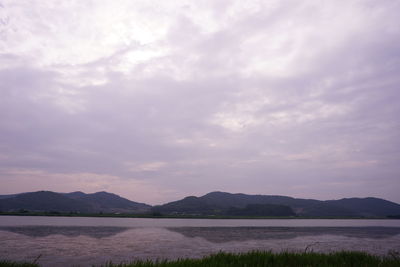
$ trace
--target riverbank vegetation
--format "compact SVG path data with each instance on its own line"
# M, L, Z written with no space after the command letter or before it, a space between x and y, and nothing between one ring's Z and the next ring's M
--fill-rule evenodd
M397 254L386 257L381 257L359 252L337 252L328 254L316 253L303 253L283 252L279 253L265 252L260 252L256 251L252 252L238 254L226 253L221 252L201 259L182 259L174 261L164 261L158 262L144 261L140 261L128 264L114 264L110 263L104 267L182 267L186 266L197 267L201 267L205 266L210 267L216 266L221 267L244 267L246 266L259 267L263 266L274 267L294 266L321 267L341 266L346 267L354 266L367 267L400 267L400 259Z
M41 266L35 263L20 262L16 262L5 260L0 260L0 267L39 267Z
M363 267L400 267L400 257L398 252L390 252L387 256L383 257L369 254L362 252L336 252L327 254L310 252L295 253L293 252L284 252L278 253L254 251L254 252L243 253L237 254L220 252L200 259L181 259L173 261L138 261L130 263L124 263L116 264L109 262L101 267L184 267L188 266L195 267L243 267L247 266L256 267L266 266L273 267L299 266L316 267L331 267L335 266L350 267L358 266ZM20 263L0 261L0 267L39 267L40 265L32 263Z

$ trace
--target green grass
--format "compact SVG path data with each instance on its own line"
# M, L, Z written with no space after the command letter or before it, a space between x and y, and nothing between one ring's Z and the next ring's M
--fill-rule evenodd
M198 267L202 266L212 267L216 266L223 267L259 267L263 266L278 267L292 266L323 267L337 266L350 267L400 267L400 258L398 254L394 254L383 257L376 256L361 252L337 252L329 254L315 253L300 253L284 252L280 253L264 252L255 252L235 254L221 252L201 259L181 259L174 261L159 261L155 262L149 261L139 261L127 264L116 264L108 263L104 267L185 267L183 266Z
M222 252L205 257L201 259L181 259L174 261L138 261L131 263L114 264L110 262L102 267L195 267L259 267L263 266L276 267L285 267L289 266L302 267L332 267L336 266L349 267L400 267L400 257L398 252L391 252L385 257L376 256L361 252L338 252L327 254L310 252L310 253L305 252L301 253L285 252L278 253L254 251L254 252L235 254ZM19 263L7 261L0 261L0 267L39 267L39 265L32 263Z
M34 263L18 262L9 261L5 260L0 260L0 267L39 267L39 265Z

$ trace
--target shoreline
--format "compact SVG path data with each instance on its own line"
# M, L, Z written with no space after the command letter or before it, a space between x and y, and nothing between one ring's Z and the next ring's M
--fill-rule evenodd
M359 220L393 220L400 219L396 216L378 217L350 217L328 216L315 217L295 216L281 216L283 217L275 216L230 216L208 215L162 215L140 214L112 214L108 213L100 214L86 214L72 213L50 212L26 212L22 213L16 212L0 212L0 216L32 216L55 217L85 217L92 218L90 217L107 218L136 218L159 219L228 219L226 220L233 219L290 219L288 220L295 219L324 219Z

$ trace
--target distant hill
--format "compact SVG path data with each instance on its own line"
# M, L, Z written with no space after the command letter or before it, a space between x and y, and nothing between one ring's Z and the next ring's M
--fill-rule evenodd
M168 203L160 206L156 206L152 208L153 212L157 213L166 214L181 214L202 215L210 215L221 214L223 211L222 207L215 203L209 203L200 198L194 196L190 196L184 198L184 199Z
M226 212L227 215L238 216L292 216L296 215L293 211L289 206L282 205L268 204L249 204L245 206L247 207L242 208L230 207Z
M47 211L66 212L97 213L101 212L108 213L115 213L119 212L124 213L142 213L150 210L151 206L146 204L131 201L114 194L104 192L100 192L92 194L86 194L81 192L65 193L57 193L49 191L39 191L37 192L23 193L0 198L0 211L17 211L21 210L34 211Z
M19 194L11 194L9 195L0 195L0 199L10 198L15 196Z
M153 207L149 205L128 200L112 193L102 192L87 194L82 192L60 193L48 191L33 192L9 195L0 195L0 211L9 211L58 212L101 213L125 213L140 214L151 213L165 215L200 215L245 216L288 216L323 217L385 217L398 218L400 214L400 205L383 199L375 198L346 198L338 200L331 200L323 201L311 199L302 199L285 196L267 195L249 195L239 193L235 194L223 192L212 192L200 197L189 196L180 200Z
M395 215L400 214L400 205L389 201L377 198L356 198L324 201L309 199L301 199L284 196L264 195L258 195L234 194L223 192L212 192L200 197L193 196L159 206L153 207L153 211L162 214L190 214L213 215L228 215L232 212L232 208L237 211L241 209L250 209L254 211L249 211L243 212L250 216L258 216L256 209L250 205L275 205L282 207L290 207L290 210L286 209L286 216L293 214L300 216L330 216L334 217L349 216L357 217L362 216L370 217ZM274 216L272 211L270 216Z
M89 204L94 210L106 212L134 212L132 211L139 212L144 212L149 210L152 206L142 203L135 202L121 197L115 194L102 191L103 192L99 192L91 194L87 194L80 192L75 192L64 194L73 199L82 201Z
M75 200L61 194L48 191L37 191L39 192L24 193L8 198L0 199L0 211L16 211L20 210L39 211L51 211L68 212L72 211L77 212L90 212L90 207L87 203L77 200Z
M353 211L357 211L358 214L362 216L381 216L396 215L400 215L400 206L399 204L382 199L378 198L369 197L367 198L346 198L338 200L330 200L324 202L332 204L338 207L346 208Z
M218 192L214 192L201 197L190 196L183 199L158 206L153 207L152 212L164 214L180 214L203 215L215 215L238 216L293 216L295 214L291 207L285 205L255 201L248 201L243 194L233 194Z

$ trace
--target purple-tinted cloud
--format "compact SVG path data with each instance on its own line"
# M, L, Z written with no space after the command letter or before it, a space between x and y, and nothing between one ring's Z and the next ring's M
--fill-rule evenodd
M138 201L158 203L193 194L198 195L214 190L250 193L277 194L324 199L358 196L378 196L398 202L400 143L398 137L400 130L399 107L400 32L398 28L400 6L397 1L387 1L378 5L373 1L350 1L343 3L312 1L301 3L278 1L244 3L240 1L203 2L177 1L164 6L147 1L133 4L129 1L108 2L96 1L71 1L60 6L26 1L3 1L0 10L0 130L0 168L1 194L44 189L59 191L93 191L108 190Z

